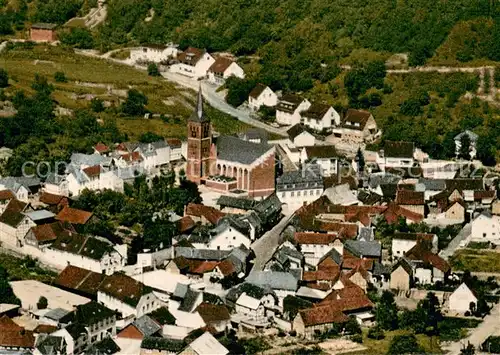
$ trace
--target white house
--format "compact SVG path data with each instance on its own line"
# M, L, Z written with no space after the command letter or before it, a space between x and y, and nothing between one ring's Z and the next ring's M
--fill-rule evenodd
M42 190L48 193L63 196L69 196L69 190L68 183L65 176L53 173L48 175L42 187Z
M491 242L495 244L500 244L500 216L493 215L488 211L484 211L471 222L471 240L476 241Z
M106 276L99 286L97 291L97 300L105 306L122 314L123 319L132 318L138 318L155 310L163 306L163 304L150 288L128 276L121 273L114 273L116 274Z
M17 199L24 202L28 202L30 191L28 187L16 181L16 178L12 177L8 177L0 179L0 190L9 190L14 194Z
M203 78L207 76L208 70L215 61L215 59L208 53L204 50L199 49L190 47L185 50L185 51L178 54L177 58L178 62L170 67L171 71L177 73L193 78Z
M460 313L462 314L470 310L471 302L476 306L478 300L476 296L472 290L464 283L462 283L449 297L448 301L449 303L449 311L454 312Z
M25 236L32 227L36 226L35 222L27 213L31 211L30 205L18 200L11 200L0 217L0 241L13 247L21 247L23 244Z
M293 125L297 124L301 122L301 112L307 110L312 105L308 100L292 94L287 94L282 97L277 105L276 110L276 123L283 125Z
M340 123L340 116L336 110L331 106L317 103L313 103L307 110L301 113L302 121L303 124L317 131L321 131L329 129L333 126L338 126Z
M236 313L257 321L261 321L265 319L265 309L264 305L261 300L255 298L250 296L243 292L237 300L235 305L235 309Z
M278 104L278 98L275 92L265 85L258 83L252 90L249 95L248 101L248 105L252 110L257 111L259 110L261 106L274 107Z
M392 253L393 257L401 257L407 252L415 246L419 240L427 242L432 245L432 252L436 253L438 246L438 240L437 235L433 234L415 233L395 233L392 239Z
M228 58L224 57L218 57L208 70L208 80L211 84L222 85L225 81L227 79L232 76L242 79L244 79L245 75L244 70L235 62Z
M299 147L314 146L316 141L315 136L306 130L303 125L297 124L288 129L287 132L291 145L295 147Z
M339 155L335 148L335 146L331 145L318 145L314 146L306 146L301 149L300 160L302 164L308 163L307 167L313 163L318 165L321 169L321 175L324 177L328 177L337 174L338 170L339 160Z
M46 262L61 268L71 265L92 271L98 273L104 273L109 275L122 270L126 262L126 255L122 255L119 251L114 248L110 242L92 237L73 233L67 232L61 234L53 243L51 246L44 250L42 259Z
M155 142L149 143L141 143L135 148L134 152L138 152L141 156L143 160L142 163L143 167L148 171L154 168L162 166L167 164L171 162L170 151L170 147L165 140L160 140Z
M476 148L478 139L478 135L473 132L469 130L465 130L465 131L461 133L454 137L455 147L455 152L457 157L460 153L463 138L466 134L469 138L470 143L469 150L470 158L473 159L477 156L477 152Z
M79 167L70 165L69 168L69 173L66 179L68 186L69 196L77 196L85 189L96 191L97 190L109 189L114 191L123 192L124 186L124 182L122 178L118 176L117 171L107 171L102 166L98 165L88 167L81 169Z
M335 233L317 233L297 232L294 236L295 242L300 245L300 249L305 259L306 264L313 266L317 265L321 258L333 249L334 249L341 255L343 255L343 243L341 238Z
M170 149L170 161L173 162L177 161L182 159L182 142L180 139L172 138L167 138L166 141Z
M196 234L192 234L189 239L190 243L197 249L226 250L230 251L243 244L245 247L249 248L251 243L251 238L226 221L223 221L217 226L209 231L207 235L203 233Z
M402 142L386 141L384 145L384 149L380 151L377 158L377 162L381 169L392 168L409 168L413 167L414 163L414 156L415 148L413 142Z
M149 45L135 48L130 51L130 59L135 63L163 63L168 61L169 59L176 58L178 53L178 47L172 44L165 45Z
M305 169L301 171L293 171L285 172L276 179L276 193L278 197L283 205L282 209L291 212L295 211L301 207L317 200L323 192L324 188L323 178L318 168L314 169Z
M248 276L246 280L249 283L262 287L268 287L272 289L275 293L278 298L278 306L283 308L283 301L286 296L290 295L294 296L298 288L298 279L293 274L284 272L266 271L256 271Z

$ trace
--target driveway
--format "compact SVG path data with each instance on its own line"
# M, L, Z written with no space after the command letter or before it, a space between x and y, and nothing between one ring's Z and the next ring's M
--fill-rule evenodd
M460 248L460 243L468 238L471 234L471 224L467 223L457 235L448 245L448 246L439 253L440 256L446 260L448 260L448 258L454 254L454 252Z

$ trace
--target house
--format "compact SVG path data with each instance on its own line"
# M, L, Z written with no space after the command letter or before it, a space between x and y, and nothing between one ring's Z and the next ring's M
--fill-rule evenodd
M62 289L81 296L97 300L97 291L101 283L104 279L105 275L99 272L99 273L94 272L87 269L77 267L69 264L64 270L60 272L54 282L54 285Z
M235 308L235 312L238 314L250 319L257 321L262 321L266 318L266 314L265 307L262 301L258 299L248 295L244 292L236 299Z
M158 335L161 332L162 328L159 324L147 315L143 315L143 316L137 319L132 323L128 325L117 334L117 338L138 339L142 340L146 337Z
M411 249L419 242L425 242L430 243L432 246L431 252L437 253L438 243L438 239L436 234L416 233L406 233L396 232L392 237L392 249L391 247L393 257L401 257L407 252Z
M21 353L33 351L35 344L35 337L32 331L27 330L20 326L16 324L13 320L8 317L4 315L5 316L0 317L0 351L7 353Z
M64 223L69 223L75 225L86 225L96 221L96 217L90 212L65 206L56 216L55 218L60 221Z
M55 265L61 268L70 265L90 270L99 273L103 273L110 275L117 271L121 271L126 263L126 255L122 255L108 240L101 238L86 236L70 232L62 231L49 247L45 249L45 251L43 259L50 264Z
M230 324L230 315L228 310L225 305L217 305L206 302L202 302L196 309L196 310L203 320L208 327L215 329L216 333L220 333L225 331L229 328Z
M356 149L363 143L367 143L371 142L378 137L379 131L375 120L370 112L352 109L348 109L345 115L341 120L340 127L332 129L332 134L326 139L334 144L347 145L351 145Z
M324 189L323 180L319 166L315 166L307 166L303 169L296 171L285 172L276 179L276 194L283 205L283 209L290 212L296 211L297 209L314 201L322 194Z
M484 211L476 217L471 223L471 233L470 240L475 241L490 242L496 244L500 243L500 216L493 215L488 211Z
M333 249L334 249L341 255L343 254L344 238L336 233L316 233L298 232L294 234L294 240L300 247L301 252L304 256L306 264L313 266L317 265L321 258Z
M400 169L411 168L414 164L414 156L415 148L413 142L405 142L401 141L397 142L393 141L385 141L384 145L384 149L379 152L377 160L378 165L383 169L391 168Z
M15 196L19 200L27 203L32 192L29 187L28 184L18 178L10 177L0 178L0 190L10 190Z
M71 225L65 225L58 221L51 223L43 224L32 227L27 233L24 238L24 242L26 246L31 246L37 249L42 249L52 244L58 237L68 236L72 233L76 233Z
M208 70L215 61L215 59L208 53L204 50L196 48L190 47L185 50L185 51L178 53L177 58L178 63L175 64L170 67L170 71L177 73L193 78L197 79L206 77Z
M50 173L46 178L42 188L44 192L50 193L51 194L65 196L69 196L69 188L67 180L65 175L61 175L53 173Z
M237 63L230 59L225 57L219 56L221 57L216 58L212 65L208 68L208 81L213 84L222 85L225 81L227 79L232 76L242 79L244 79L245 75L244 71Z
M261 106L273 107L277 105L278 101L278 98L275 92L274 92L267 86L263 84L258 83L252 90L249 95L248 102L249 107L254 111L258 111Z
M293 146L298 147L315 146L315 136L308 132L302 124L296 124L287 130L288 137Z
M410 261L403 257L402 257L393 265L390 276L390 288L394 290L399 290L408 291L413 285L414 270L413 266Z
M476 157L477 153L477 148L478 135L473 132L469 130L464 130L466 131L462 132L454 137L455 149L455 153L457 157L460 155L462 142L464 136L468 136L469 141L470 143L469 147L469 151L470 159L474 159Z
M379 241L370 241L370 242L355 240L345 240L343 252L344 258L347 255L362 259L368 259L376 261L380 261L382 253L382 249L381 245Z
M265 197L273 194L275 189L275 147L266 143L254 143L230 136L224 136L212 137L210 120L203 111L203 98L199 90L196 112L195 110L188 121L188 131L187 164L186 175L189 180L198 184L204 183L207 187L224 192L237 189L247 191L249 197Z
M467 283L463 283L448 297L448 307L450 312L454 312L462 314L466 312L471 310L471 305L477 306L478 299L476 295L466 284Z
M333 186L326 189L323 194L333 205L346 206L351 206L359 204L359 201L354 193L350 188L349 184L343 184L339 185Z
M0 214L2 214L10 201L13 199L17 198L16 197L12 191L8 190L1 190L0 193Z
M43 192L42 192L39 198L39 202L40 202L46 206L51 211L55 213L58 213L63 207L68 206L69 206L69 201L67 197L66 196L49 193L45 191Z
M301 122L306 126L316 131L321 132L329 129L340 124L340 116L336 110L331 106L318 103L314 103L306 110L301 112Z
M160 64L167 63L169 59L176 58L178 53L178 47L172 44L164 45L158 45L150 44L145 46L140 47L130 50L130 59L135 63L156 63Z
M150 288L128 276L120 273L115 273L105 277L98 288L97 297L98 301L111 309L115 310L120 313L124 319L131 317L140 317L145 314L149 313L162 306L161 302Z
M101 142L98 142L94 147L94 154L100 154L98 155L108 156L111 152L111 150L108 146Z
M184 349L186 345L184 341L182 340L168 338L154 337L145 337L140 344L140 355L147 355L151 354L158 355L173 355L177 354Z
M213 335L208 332L206 332L196 339L187 346L179 355L225 355L229 354L229 350L224 347Z
M238 135L239 138L253 143L262 144L266 143L268 140L268 134L264 129L254 128L250 128L239 134Z
M53 336L44 334L40 334L36 339L35 349L33 353L35 355L67 355L67 345L65 339L62 337Z
M119 170L108 170L100 165L94 165L83 168L70 164L68 167L68 174L66 178L69 194L69 196L78 196L85 188L94 191L107 189L119 192L123 192L124 181L120 176L121 174ZM120 158L116 161L119 162Z
M36 224L26 213L31 211L30 205L13 198L5 208L3 212L0 216L0 241L10 246L19 247L23 245L24 238L30 228L36 226Z
M170 161L173 162L178 161L182 159L182 142L180 139L174 138L167 138L166 141L170 149Z
M247 282L258 286L271 288L276 294L278 298L279 302L279 306L282 307L283 303L283 299L288 295L294 295L298 288L298 280L295 276L290 273L269 271L256 271L248 276L246 280Z
M309 101L298 96L293 94L285 94L279 101L276 107L276 123L281 125L285 125L292 126L301 123L301 112L306 110L312 105Z
M264 270L283 271L288 271L292 269L302 269L303 265L304 257L302 253L290 242L285 242L280 245L271 258L267 263L264 268Z
M218 223L226 214L215 208L210 206L206 206L201 204L189 203L186 207L184 212L184 216L190 216L195 223L200 223L203 225L211 224L212 225L217 225Z
M139 153L143 160L142 165L146 171L150 171L155 168L159 167L164 166L170 163L171 159L170 154L170 147L165 140L159 140L159 141L148 143L139 143L133 152L134 153Z
M218 199L216 204L219 206L221 212L225 214L245 214L252 210L256 206L256 201L252 199L242 197L242 198L225 195L221 195Z
M78 354L84 352L93 345L105 339L116 335L116 313L110 309L99 303L93 301L84 305L80 305L72 312L67 315L62 323L69 324L65 327L52 333L52 336L63 337L67 345L68 354Z
M313 338L317 333L321 333L332 328L333 324L343 324L348 321L348 317L342 312L329 305L325 305L301 310L297 314L293 321L292 329L296 331L298 335L308 338Z
M56 24L48 23L36 23L31 25L30 32L30 40L37 42L52 42L57 40L56 28L57 26Z
M414 191L402 189L397 189L396 194L395 203L399 206L405 209L413 212L423 216L425 213L425 196L423 191Z
M327 177L337 174L339 170L339 155L333 145L319 145L315 146L307 146L302 148L300 158L301 163L307 166L311 164L318 164L321 168L321 172L322 176Z
M196 248L201 249L224 250L230 251L239 246L243 245L248 248L252 241L247 228L248 225L242 221L232 217L223 219L216 227L208 231L201 231L198 233L193 233L189 238L189 242Z

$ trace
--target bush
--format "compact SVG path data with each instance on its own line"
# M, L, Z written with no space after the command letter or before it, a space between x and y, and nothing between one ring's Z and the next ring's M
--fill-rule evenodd
M147 71L149 76L160 76L160 73L157 64L153 63L149 63L151 64L148 64Z
M371 328L370 328L368 332L368 338L373 339L379 340L385 338L384 332L383 331L380 327L376 326Z
M8 81L9 79L7 71L4 69L0 68L0 88L4 88L8 86Z
M59 71L55 73L54 76L55 81L60 83L64 83L68 81L64 73Z
M90 102L90 106L92 111L98 113L105 111L103 110L105 109L103 100L100 99L95 97Z
M350 337L350 339L354 342L358 343L362 343L363 342L363 338L361 334L356 334Z
M94 44L94 40L90 31L84 28L80 28L72 28L69 32L67 31L60 33L59 37L62 44L76 48L83 49L89 49L93 48Z
M48 305L48 301L46 297L42 296L41 296L38 301L37 303L37 307L39 310L46 309Z

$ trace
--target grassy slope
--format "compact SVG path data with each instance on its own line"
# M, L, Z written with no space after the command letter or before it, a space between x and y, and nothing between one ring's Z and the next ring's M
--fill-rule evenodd
M13 281L16 280L26 280L30 279L45 282L51 282L57 274L53 272L42 268L37 266L33 267L32 262L25 258L23 259L15 257L9 254L0 253L0 265L6 269L9 276L9 280Z
M493 251L469 249L459 249L449 260L453 270L462 271L467 270L473 272L500 272L500 254Z
M86 82L110 85L117 89L126 89L133 87L145 93L149 101L147 107L150 111L172 117L178 117L178 121L171 119L167 124L159 119L146 120L138 118L118 118L118 123L121 129L128 134L131 139L138 137L143 132L151 131L161 135L181 138L185 136L185 124L194 104L194 97L193 92L177 88L172 84L160 78L154 78L149 76L144 72L125 66L98 59L75 54L70 50L57 47L40 45L32 49L17 49L6 51L0 55L0 67L7 70L11 79L11 86L5 91L12 93L17 90L31 91L30 85L36 72L46 76L55 86L54 98L61 106L73 109L85 108L89 103L85 100L78 100L74 99L74 94L91 94L117 102L121 99L116 95L108 95L106 87L91 88L79 85L75 82ZM236 133L249 127L226 114L211 110L215 129L223 133ZM65 73L68 79L68 83L54 83L53 76L56 71L61 71ZM164 100L169 100L169 105L164 104ZM104 119L110 116L102 115Z

